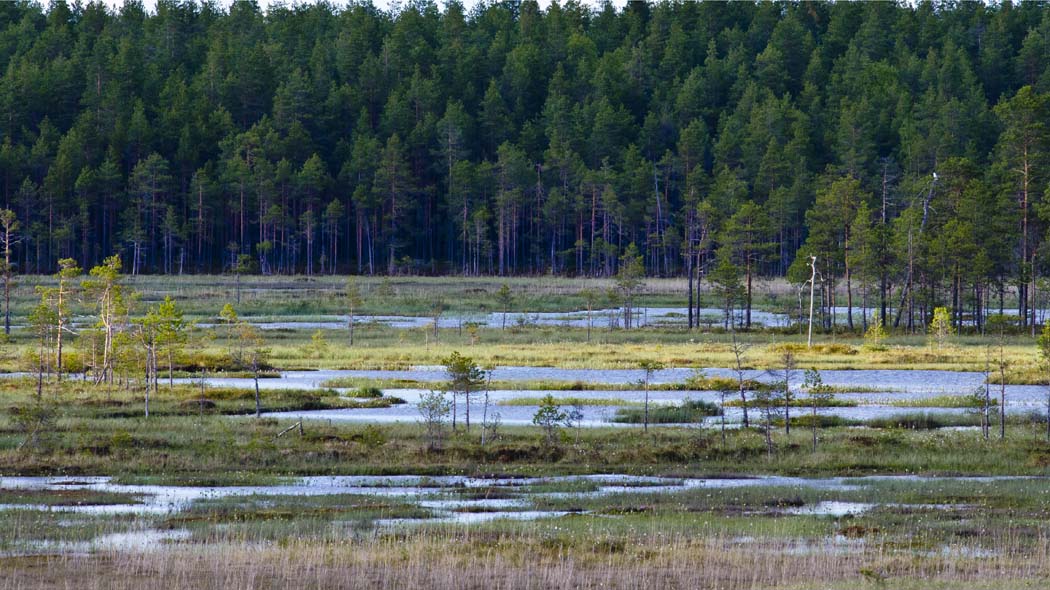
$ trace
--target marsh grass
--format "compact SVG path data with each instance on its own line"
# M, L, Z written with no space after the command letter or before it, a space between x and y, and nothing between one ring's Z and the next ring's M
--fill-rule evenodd
M850 428L851 422L833 421L820 430L819 450L813 453L808 431L794 429L790 438L774 432L775 454L768 457L761 433L753 429L729 430L724 447L716 429L663 427L644 434L637 429L617 427L581 429L579 439L546 444L538 428L509 426L502 428L498 437L481 446L478 435L467 436L462 429L448 437L439 451L430 450L424 429L416 424L365 425L306 420L302 437L296 432L275 438L296 421L208 415L112 418L93 406L85 408L73 403L57 406L58 417L52 431L37 445L19 449L27 437L6 414L0 414L0 461L6 474L111 475L157 481L248 481L295 475L476 474L540 475L592 473L619 473L671 475L762 472L806 475L894 473L1040 474L1050 468L1050 449L1042 439L1042 424L1026 416L1010 416L1007 441L982 441L979 432L941 430L908 430L905 426L942 427L978 419L969 415L887 420L871 424L882 428Z
M111 515L96 515L28 509L8 509L0 511L0 570L4 564L3 552L10 552L16 554L27 551L39 552L41 547L53 546L57 549L48 552L58 552L61 544L89 541L103 535L141 529L151 523L150 519L139 516Z
M31 489L8 489L0 488L0 505L12 505L73 506L115 505L119 504L128 505L141 503L140 499L134 495L130 494L78 489L39 490Z
M952 427L975 427L980 425L982 419L976 414L952 414L921 412L908 412L881 418L875 418L864 421L866 425L872 428L922 430L931 430Z
M352 494L334 494L315 496L284 495L244 496L206 499L195 502L188 509L161 522L160 528L190 530L195 540L213 542L250 540L285 541L292 539L338 540L349 531L364 531L373 529L376 519L424 519L432 517L431 511L401 500Z
M648 412L648 419L651 424L690 424L700 422L706 417L721 415L722 411L718 405L706 401L686 399L677 404L667 405L651 405ZM645 419L645 410L636 407L620 408L613 417L612 421L617 423L636 424L642 423Z
M154 524L162 530L190 530L188 541L93 553L0 556L5 573L0 589L50 588L75 579L79 588L337 587L381 587L492 588L492 579L513 588L627 588L660 587L823 588L849 580L863 588L868 578L882 580L872 587L923 582L1011 588L1011 581L1046 581L1050 572L1049 524L1050 490L1045 479L982 480L846 479L844 489L780 485L725 488L696 487L657 492L641 487L616 494L594 495L594 481L541 482L530 486L464 489L462 494L492 498L512 492L529 501L530 509L584 512L567 516L529 521L501 520L469 525L427 520L430 513L402 500L355 494L252 496L205 499ZM124 520L102 526L96 519L80 519L73 528L48 520L50 513L0 513L0 521L18 533L32 526L37 531L32 539L86 540L113 530L139 530L151 521ZM857 517L790 515L788 511L829 501L881 504ZM412 524L375 526L390 519L412 519Z
M942 395L914 399L896 400L892 400L887 403L888 406L905 408L912 407L960 408L981 408L984 401L975 396L969 395ZM998 406L998 400L993 397L989 401L989 406Z
M562 406L572 406L576 405L583 406L616 407L633 407L642 405L641 402L614 398L559 397L555 401ZM498 400L497 405L502 406L541 406L544 402L543 398L537 397L518 397L499 401Z
M0 381L0 392L4 392L8 409L41 403L60 409L65 418L105 419L136 418L144 416L144 394L138 387L94 386L74 381L67 381L61 385L48 383L40 403L32 394L35 385L27 378L10 378ZM254 391L246 388L207 387L202 395L198 386L191 384L178 384L171 388L164 384L150 396L150 415L156 418L202 415L234 415L253 414L255 410ZM269 389L262 392L262 403L265 411L284 411L387 407L404 401L396 398L372 397L362 400L349 399L332 389Z
M860 404L854 400L833 398L820 400L818 407L855 407ZM791 408L805 408L812 407L812 401L804 397L791 399L788 404ZM742 407L745 405L741 400L731 399L725 402L724 407ZM763 406L761 404L753 400L748 400L747 405L748 408L758 408ZM774 405L783 408L784 402L780 401Z
M181 544L150 551L6 559L0 589L30 589L58 587L75 578L79 589L282 587L489 589L496 583L503 588L801 588L964 587L1012 589L1046 581L1050 567L1046 540L1022 541L1016 534L990 533L987 543L995 548L986 558L974 559L963 552L904 550L880 543L844 544L840 550L819 536L808 541L757 532L744 538L714 533L699 537L674 532L631 535L627 537L559 534L558 526L582 519L571 516L548 524L461 529L330 542L302 539L274 545L247 540L206 545Z

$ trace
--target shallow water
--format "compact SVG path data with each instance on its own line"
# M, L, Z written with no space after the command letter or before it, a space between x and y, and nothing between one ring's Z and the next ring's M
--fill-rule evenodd
M856 502L830 501L823 501L815 504L789 508L782 511L786 514L817 516L830 516L835 517L854 516L862 514L876 508L879 504Z
M35 505L4 505L1 509L36 509L83 513L165 514L181 511L198 500L234 497L300 495L314 496L351 495L395 497L437 510L494 509L524 506L524 499L539 497L587 497L621 493L668 493L692 488L723 489L746 487L787 487L847 491L876 482L901 482L914 483L956 481L981 482L1037 479L1024 476L957 477L889 476L810 478L777 475L721 478L674 478L617 474L576 476L479 478L463 476L316 476L296 478L281 484L249 486L188 486L115 483L110 477L0 477L0 489L19 490L86 490L133 495L140 499L143 504L39 507ZM562 492L532 491L529 487L580 483L593 485L594 491ZM463 492L473 490L485 491L492 488L504 489L514 497L487 498L463 498Z
M767 487L822 490L830 492L859 490L878 482L905 482L920 485L956 481L980 482L1036 479L1028 477L985 477L937 478L914 476L891 476L812 478L765 476L726 478L675 478L611 474L603 475L514 478L479 478L459 476L334 476L304 477L276 485L250 486L203 486L127 485L115 483L108 477L0 477L0 489L68 490L83 489L136 495L142 500L141 505L43 507L32 505L0 505L0 510L50 510L91 514L168 515L188 509L194 502L208 498L253 497L253 501L270 496L307 495L316 496L349 494L377 497L392 497L428 510L431 518L381 519L372 522L375 527L413 526L424 524L468 525L497 520L533 520L563 517L576 512L534 509L532 501L545 498L584 499L617 494L667 494L693 489L726 490L747 487ZM88 542L29 542L13 554L145 550L188 539L191 534L186 530L161 531L148 528L146 520L140 529L102 535ZM787 515L840 517L861 514L881 505L928 510L959 509L958 505L865 503L830 500L780 511ZM487 498L489 489L494 489L500 497ZM566 491L542 491L561 487Z
M853 386L866 391L873 388L883 391L917 391L931 393L969 393L984 383L983 373L928 370L828 370L820 372L825 384L847 390ZM443 366L418 366L403 370L328 370L283 372L280 378L260 379L260 387L277 388L317 388L326 380L342 378L397 379L436 383L446 381L447 375ZM646 373L639 369L581 369L542 367L503 366L493 369L492 379L496 381L549 381L623 385L643 382ZM683 383L698 371L691 368L669 368L654 373L649 381L654 384L668 384ZM208 377L207 383L213 386L236 387L253 387L253 380L249 378ZM767 371L749 370L744 372L745 378L766 382L773 382L778 378ZM735 373L728 368L705 368L700 371L708 377L736 378ZM797 387L802 384L803 372L799 371L791 386ZM175 381L195 384L196 379L186 378Z
M817 413L857 420L866 420L916 412L959 414L971 411L965 408L944 408L933 406L895 406L894 402L913 402L936 397L968 395L983 390L983 373L928 370L828 370L821 373L825 383L845 391L855 387L861 392L836 394L837 398L856 402L857 407L823 408ZM644 371L632 369L575 369L509 366L494 369L492 379L500 381L552 381L618 385L637 385L635 390L492 390L490 412L498 412L503 425L529 425L538 407L534 406L500 406L498 402L524 397L541 398L549 393L555 398L594 398L622 400L636 404L643 402L646 396L639 383L644 377ZM419 366L405 370L345 370L289 371L276 378L259 380L260 389L319 389L328 380L346 377L381 379L407 379L437 385L448 379L444 367ZM388 408L331 410L271 413L270 417L380 423L419 421L415 404L427 389L399 388L384 390L386 395L402 398L409 403ZM1047 387L1022 385L1006 387L1007 413L1045 412ZM718 403L719 392L651 390L648 397L653 404L673 404L689 399ZM581 427L609 425L618 408L614 406L584 406ZM695 369L669 368L655 373L650 381L656 385L681 383L696 373ZM207 378L209 386L248 388L255 386L251 378ZM470 406L472 421L479 424L484 410L482 395L473 397ZM746 378L769 383L777 378L766 371L745 371ZM736 378L728 368L703 369L706 376ZM742 409L728 408L726 412L728 422L737 423L742 420ZM793 408L792 414L810 413L806 408ZM998 399L998 386L991 386L990 395ZM801 386L801 371L792 386ZM708 424L721 423L719 418L707 419ZM460 400L459 411L465 415L465 407ZM726 398L736 400L736 393ZM191 378L177 381L194 382Z
M438 318L438 329L460 329L470 322L486 328L508 328L521 325L532 326L559 326L586 328L589 324L594 328L619 328L624 324L625 312L623 308L593 309L589 318L586 310L559 312L508 312L505 318L502 312L463 314L445 314ZM687 323L688 309L684 307L637 307L633 309L632 324L637 327L669 325L683 325ZM349 316L327 316L318 321L265 321L248 317L243 319L264 330L313 330L320 329L333 330L348 329ZM417 329L433 326L433 316L367 315L355 315L355 327L361 327L369 324L382 325L398 329ZM790 324L790 319L786 314L752 310L752 324L770 327L782 327ZM724 316L722 310L715 308L701 308L699 317L711 325L722 325ZM198 322L197 327L210 328L218 325L210 322ZM743 312L737 311L734 315L738 324L743 324Z

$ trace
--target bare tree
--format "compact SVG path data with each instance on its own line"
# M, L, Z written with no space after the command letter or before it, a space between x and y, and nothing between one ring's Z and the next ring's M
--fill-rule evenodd
M743 427L747 429L750 425L748 411L747 388L747 382L745 378L744 360L748 350L750 349L750 344L739 341L735 332L732 332L732 338L730 347L730 351L734 358L734 362L733 371L737 379L738 391L741 401L743 413Z

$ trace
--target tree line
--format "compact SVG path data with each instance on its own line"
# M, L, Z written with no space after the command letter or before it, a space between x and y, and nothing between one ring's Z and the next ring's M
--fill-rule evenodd
M4 238L11 246L10 267L24 273L53 273L67 257L86 269L119 252L131 274L185 272L555 274L613 277L632 243L648 275L683 276L708 282L750 323L753 277L786 276L799 284L819 275L822 316L830 328L841 305L847 327L866 326L871 308L884 326L921 329L939 305L950 308L954 325L980 328L989 311L1015 305L1020 323L1034 330L1046 300L1047 163L1050 103L1050 13L1042 3L631 2L621 9L577 3L487 2L468 10L461 4L412 1L386 12L367 3L275 5L264 13L254 1L236 1L227 11L210 2L159 0L153 13L131 0L118 9L56 0L46 8L24 1L0 3L0 192L21 227Z

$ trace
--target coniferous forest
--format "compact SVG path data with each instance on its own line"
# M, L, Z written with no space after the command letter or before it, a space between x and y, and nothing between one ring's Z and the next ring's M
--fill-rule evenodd
M1049 275L1050 11L1043 3L631 2L624 8L576 3L484 2L475 7L410 1L389 12L367 4L274 6L159 0L154 12L131 0L115 11L97 2L71 4L58 0L45 7L25 1L0 3L0 191L17 218L11 262L20 273L54 273L61 258L73 258L85 269L118 252L131 274L249 271L263 273L453 274L614 276L625 262L641 262L648 275L695 277L749 308L754 277L786 277L799 284L819 273L826 303L879 309L887 327L924 325L935 306L949 306L957 324L1012 304L1029 325L1046 299L1042 278Z

